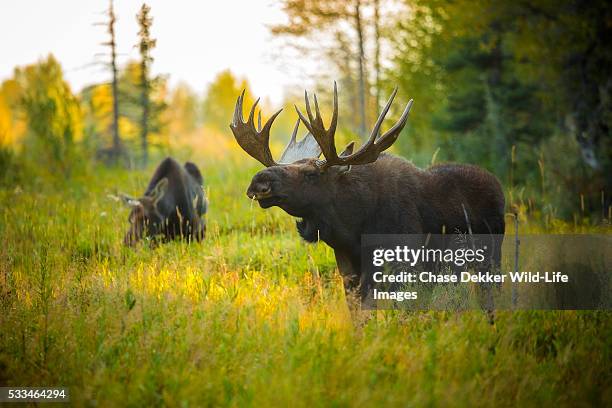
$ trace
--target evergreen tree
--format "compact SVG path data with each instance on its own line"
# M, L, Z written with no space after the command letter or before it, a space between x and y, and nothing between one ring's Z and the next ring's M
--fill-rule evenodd
M150 77L150 65L154 59L151 56L151 50L156 44L156 40L151 38L150 29L153 21L150 15L150 6L143 4L137 16L137 20L140 27L139 35L140 39L138 46L141 55L140 68L140 74L141 102L142 114L140 123L141 129L142 163L146 166L148 162L148 140L150 113L150 94L152 85L152 81Z

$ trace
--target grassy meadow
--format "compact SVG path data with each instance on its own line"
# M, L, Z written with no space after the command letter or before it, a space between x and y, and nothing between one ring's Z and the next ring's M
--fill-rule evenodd
M351 312L347 306L332 250L324 244L306 244L298 237L293 219L278 209L264 211L245 197L245 189L258 167L244 155L238 159L219 162L193 159L202 169L210 202L207 239L201 244L172 243L153 248L144 244L133 250L121 246L126 227L128 210L106 196L118 190L137 195L144 190L153 169L131 171L97 168L65 180L45 176L0 191L0 383L17 386L68 386L74 406L358 406L612 406L612 314L608 312L499 312L493 326L482 312ZM602 231L596 227L568 225L556 220L552 231ZM524 219L521 232L543 231L542 223Z

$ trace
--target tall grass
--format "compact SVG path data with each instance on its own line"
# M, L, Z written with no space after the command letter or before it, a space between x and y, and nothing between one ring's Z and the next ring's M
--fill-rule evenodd
M380 311L365 319L349 311L331 249L323 244L310 245L301 241L289 216L276 209L263 211L243 194L255 168L227 161L203 165L210 202L207 240L198 246L177 242L153 248L144 244L133 251L120 245L127 223L127 210L105 197L117 189L135 194L142 192L152 171L128 172L100 169L59 184L37 181L0 189L0 383L17 386L69 386L74 405L125 406L343 406L407 406L612 405L612 317L609 312L500 312L493 327L484 313L414 312ZM554 231L573 230L573 226L557 221L548 224ZM524 225L522 233L545 228L538 222Z

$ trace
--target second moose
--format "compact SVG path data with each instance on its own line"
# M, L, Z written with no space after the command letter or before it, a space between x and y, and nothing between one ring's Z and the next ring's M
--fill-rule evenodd
M160 238L165 241L181 238L199 241L204 238L206 228L205 215L207 208L207 201L202 187L203 183L203 177L195 164L188 162L183 166L169 156L161 162L150 181L144 195L139 198L134 198L124 195L120 198L132 208L129 217L130 226L124 238L124 243L131 246L144 238Z

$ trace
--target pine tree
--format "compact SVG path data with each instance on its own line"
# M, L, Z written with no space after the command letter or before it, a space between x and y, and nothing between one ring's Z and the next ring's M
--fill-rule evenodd
M140 40L138 45L141 57L140 66L141 82L140 80L142 113L141 120L141 129L142 159L143 165L146 166L148 162L148 140L150 113L150 96L152 85L152 80L150 77L150 65L154 59L151 56L151 50L156 46L156 40L151 38L150 30L153 20L150 16L150 6L143 4L137 16L137 20L140 27L139 35Z
M110 35L110 41L104 44L110 47L110 63L112 78L111 84L112 88L113 109L112 112L112 139L113 143L111 152L112 158L115 162L118 159L122 152L121 142L119 132L119 102L118 79L116 47L115 32L116 15L114 14L113 0L110 0L108 12L108 31Z

